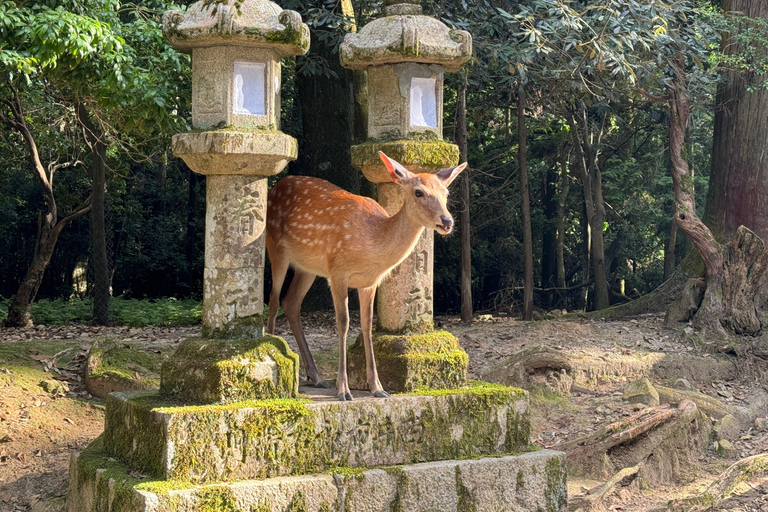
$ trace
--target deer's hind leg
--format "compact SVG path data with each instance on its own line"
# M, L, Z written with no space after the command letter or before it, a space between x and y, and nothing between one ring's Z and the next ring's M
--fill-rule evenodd
M321 388L328 388L330 387L324 380L318 371L306 341L300 316L301 305L316 276L308 272L296 269L288 290L282 301L283 308L298 346L301 358L303 361L308 380L312 382L314 386Z

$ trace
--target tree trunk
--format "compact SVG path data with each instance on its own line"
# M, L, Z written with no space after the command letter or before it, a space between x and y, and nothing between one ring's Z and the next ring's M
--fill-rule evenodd
M732 238L741 225L747 227L764 240L768 240L768 127L768 90L761 88L751 92L746 90L753 78L752 74L733 71L727 73L725 84L720 87L717 94L714 126L713 149L709 188L703 220L712 231L718 241L724 242ZM723 7L725 12L739 11L748 16L768 21L768 2L756 0L725 0ZM745 47L732 41L730 35L724 35L722 49L728 54L739 54L745 52ZM765 55L766 48L754 46L758 53L757 60Z
M472 291L470 221L470 211L469 207L470 197L470 190L469 169L466 169L460 177L460 192L461 196L460 215L461 257L461 321L471 323L473 316ZM460 154L460 163L467 162L468 147L466 117L466 75L462 73L463 79L460 83L457 104L457 120L456 137Z
M332 72L336 75L297 73L296 80L301 108L303 132L300 143L303 149L296 164L299 173L318 177L329 181L352 193L360 193L360 173L350 165L350 148L353 143L353 120L349 117L350 109L349 103L354 96L351 87L354 73L341 67L338 55L332 48L317 38L317 30L312 30L310 53L325 59ZM297 59L311 58L309 56Z
M706 288L701 305L693 318L694 326L711 334L724 335L728 333L755 335L761 331L763 320L758 310L758 294L768 283L768 251L762 239L747 227L741 226L737 229L730 243L722 244L717 241L713 233L697 216L687 163L682 157L682 152L689 115L689 103L685 94L686 84L682 56L678 60L675 88L669 93L670 117L669 138L671 165L677 214L676 222L692 242L704 262L706 273ZM743 142L732 149L738 152ZM721 219L727 219L729 215L717 215ZM731 172L744 172L737 170Z
M555 183L556 179L556 172L555 165L549 166L546 172L542 173L541 186L541 204L545 219L542 231L542 239L541 266L541 276L540 285L543 289L556 286L557 270L557 245L556 216L557 212L556 189ZM545 294L548 307L553 307L557 294L553 291Z
M665 249L664 266L664 273L663 277L664 281L668 280L672 275L675 268L675 264L677 229L677 224L675 220L675 215L673 214L670 224L668 244Z
M85 128L86 136L91 146L92 162L92 182L91 237L92 261L94 272L93 303L92 324L97 325L108 325L109 319L110 284L106 242L105 211L105 199L106 177L105 172L106 146L102 129L94 124L85 105L80 102L77 113L79 119Z
M23 327L32 325L29 309L41 285L45 271L50 262L60 232L50 214L45 216L39 228L38 239L32 261L20 285L9 306L7 318L4 325L11 327Z
M73 165L73 162L62 163L54 162L48 165L47 172L41 161L36 143L27 123L21 99L13 85L9 83L8 86L12 93L12 97L0 98L0 102L8 108L10 115L6 115L5 110L0 111L0 123L16 131L21 135L28 150L35 177L39 184L48 210L40 216L36 245L32 261L19 287L10 304L4 325L8 327L22 327L32 325L29 310L42 281L45 270L49 264L59 236L64 227L90 210L89 199L78 210L58 221L58 212L52 185L54 173L57 169Z
M522 84L518 90L517 116L518 120L518 152L521 198L524 256L524 287L523 320L531 320L533 312L533 263L531 222L529 188L527 161L527 130L525 113L526 103L526 94Z
M585 107L581 106L577 116L572 112L569 118L574 145L580 165L579 167L584 195L584 202L589 225L591 229L591 255L594 278L594 298L593 305L595 310L606 309L610 304L610 299L605 261L604 234L604 224L606 215L602 191L602 181L601 172L597 161L598 155L594 145Z
M567 201L570 187L570 179L568 175L568 164L570 153L561 148L560 178L558 190L558 200L556 218L556 255L557 277L557 286L564 289L566 285L564 256L565 234L565 223Z

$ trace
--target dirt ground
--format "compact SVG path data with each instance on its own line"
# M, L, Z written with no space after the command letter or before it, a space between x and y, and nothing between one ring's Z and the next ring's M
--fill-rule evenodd
M648 315L617 321L587 320L572 316L535 322L523 322L505 317L482 315L473 324L463 324L453 317L437 317L436 326L453 332L470 355L470 378L505 380L504 360L525 348L547 345L582 360L593 378L589 387L573 387L571 394L532 393L532 441L544 447L557 449L560 443L580 437L636 411L637 407L622 400L622 391L627 382L646 375L656 384L670 385L673 378L686 378L694 389L712 396L729 405L748 406L755 393L763 390L763 383L749 370L736 365L734 356L711 351L711 347L693 347L689 328L664 326L662 316ZM103 401L89 395L83 384L81 375L87 349L95 340L109 338L127 343L140 342L167 357L182 339L200 334L199 328L38 327L26 329L0 329L0 512L32 511L51 512L63 510L70 452L84 449L103 429ZM619 487L604 501L605 509L632 512L649 511L669 500L700 492L736 459L768 451L768 431L756 424L740 431L729 457L719 457L711 446L682 484L659 485L642 491L635 486ZM322 374L332 379L338 353L333 313L305 314L307 337ZM757 477L741 485L733 497L715 510L768 512L768 479ZM569 479L569 496L602 482ZM277 334L285 337L296 351L294 340L284 319L278 319ZM350 342L359 334L359 318L352 316ZM768 417L768 410L757 412L760 418ZM65 388L57 387L54 381L65 383Z

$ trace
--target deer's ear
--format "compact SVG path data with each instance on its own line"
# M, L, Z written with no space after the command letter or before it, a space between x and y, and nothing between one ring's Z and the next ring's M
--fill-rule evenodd
M412 173L399 163L385 155L383 152L379 151L379 156L387 169L392 179L395 183L402 184L412 177Z
M435 175L442 181L444 186L448 187L454 180L467 166L467 162L460 164L460 165L442 170Z

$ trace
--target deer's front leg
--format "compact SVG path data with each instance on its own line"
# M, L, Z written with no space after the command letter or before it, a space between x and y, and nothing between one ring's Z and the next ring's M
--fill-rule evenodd
M337 378L337 396L340 401L353 400L349 387L347 374L346 341L349 325L348 302L348 287L346 281L341 282L329 279L329 283L333 298L336 316L337 327L339 338L339 362Z
M391 396L383 389L378 377L375 360L372 342L372 325L374 298L377 286L366 288L362 288L358 289L358 293L360 302L361 326L363 336L366 361L366 374L368 387L374 397L387 397Z

